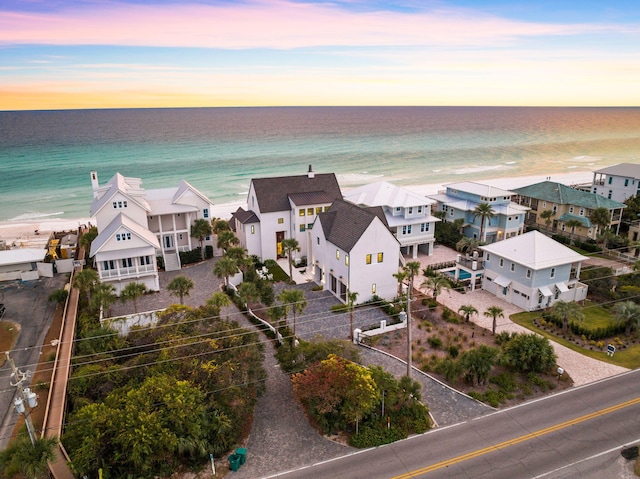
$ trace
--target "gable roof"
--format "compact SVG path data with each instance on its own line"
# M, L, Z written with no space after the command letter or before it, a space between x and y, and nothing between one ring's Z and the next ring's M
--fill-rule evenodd
M348 191L344 194L344 198L356 204L362 204L370 206L387 206L395 208L398 207L412 207L435 204L435 201L425 196L420 195L404 188L399 187L385 181L381 181L356 188Z
M312 193L316 194L323 193L326 195L323 199L328 199L327 203L337 199L342 199L342 195L335 174L330 173L327 174L301 175L293 176L252 179L252 183L256 196L259 207L260 213L268 213L282 211L289 211L291 208L289 200L290 195L305 193Z
M232 215L233 219L234 218L242 224L254 223L258 223L259 220L255 213L251 210L247 211L242 208L243 207L239 207Z
M572 205L592 209L603 207L609 210L622 208L626 208L625 204L613 200L598 194L572 188L561 183L549 181L542 182L514 189L518 195L529 197L554 203Z
M149 211L150 207L144 197L145 191L142 187L142 181L140 178L126 177L117 172L106 184L94 190L94 198L90 208L90 215L95 216L97 212L101 210L116 194L120 193L127 196L130 200L140 205L144 210Z
M613 176L629 177L630 178L640 179L640 164L628 163L622 163L603 168L595 171L595 173L608 175Z
M525 266L531 269L536 270L583 261L587 258L558 242L537 231L532 231L527 233L500 241L489 245L478 247L484 251Z
M120 227L124 227L156 249L160 249L160 245L156 236L156 235L121 212L117 217L113 219L109 225L101 231L91 244L90 257L92 257L100 251L111 237L116 233Z
M323 231L325 238L334 245L346 252L350 252L360 239L369 226L374 222L376 218L380 219L387 229L386 220L384 220L384 213L380 207L368 208L362 208L352 203L342 200L335 200L327 212L320 213L317 218Z

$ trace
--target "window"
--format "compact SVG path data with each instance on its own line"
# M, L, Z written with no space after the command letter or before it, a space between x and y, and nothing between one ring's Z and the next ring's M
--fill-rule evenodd
M319 237L316 237L317 241L318 246L320 244L320 240Z
M450 216L454 216L454 209L452 208L448 211L450 212Z
M400 212L401 211L401 207L396 207L395 210L396 212Z
M556 214L557 212L557 206L555 203L552 208L553 213Z
M305 209L303 208L302 207L299 211L299 216L305 216Z
M113 260L103 261L103 270L111 270L115 269L115 264Z
M309 216L313 216L314 214L314 208L308 208L307 211L307 215Z
M308 225L307 223L307 229L312 229L313 225L313 223L309 223Z
M203 211L203 218L209 218L209 212L208 208L204 208Z
M382 263L383 261L383 252L379 252L377 255L377 261L378 263Z
M499 266L502 267L504 266L504 259L502 258L500 258L499 262Z
M418 206L417 208L417 212L420 213L422 213L423 208L422 206Z
M373 283L372 286L372 294L376 294L376 283Z
M372 262L372 256L371 254L367 254L365 260L366 264L371 264Z
M345 265L348 266L349 266L349 256L347 253L345 256Z
M316 207L315 211L317 215L318 214L322 213L322 207Z
M412 214L413 212L413 207L409 207L408 210L408 214Z
M211 236L207 235L205 238L206 241L210 241L211 240Z
M404 225L402 229L402 235L411 234L412 228L412 226L410 225Z
M572 213L574 212L574 207L573 205L569 207L569 212Z
M614 178L610 177L608 179L608 184L612 184L612 179Z
M526 278L529 278L527 279L531 278L531 271L532 270L528 269L526 271Z
M584 216L584 208L580 208L579 213L580 216Z
M177 236L179 236L179 240L182 240L183 238L183 234L181 233Z
M339 260L340 258L340 251L338 250L336 250L336 259Z
M324 212L327 212L329 210L329 206L325 206L324 208Z
M251 225L251 234L255 234L255 225Z
M125 268L131 268L132 266L132 259L130 258L123 258L122 261L122 267Z
M547 204L546 205L546 201L543 201L542 203L542 207L545 208L546 208Z
M554 278L555 276L555 268L551 268L550 274L550 278Z
M278 218L278 224L283 224L284 222L284 218Z
M300 232L305 232L306 229L304 224L300 224L299 229Z
M140 264L143 265L150 265L151 263L150 256L146 255L148 256L141 256L140 259Z
M515 271L515 264L512 262L510 265L510 271L513 272Z
M490 254L488 253L487 252L485 261L489 262L490 260Z
M609 198L607 199L611 199L612 197L612 190L609 190L608 193L607 197Z
M421 232L428 232L429 230L429 223L425 223L421 224Z

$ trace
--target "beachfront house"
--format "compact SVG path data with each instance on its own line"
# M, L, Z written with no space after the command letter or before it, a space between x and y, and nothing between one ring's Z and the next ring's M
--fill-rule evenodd
M186 181L181 181L174 187L148 190L143 188L141 179L128 177L117 173L104 185L99 185L97 173L91 172L93 198L90 213L96 220L98 235L92 243L90 255L95 260L100 280L114 285L117 295L130 282L144 283L148 290L159 291L157 256L160 257L166 270L179 270L181 266L179 253L193 250L200 246L199 240L190 236L192 224L198 219L210 220L212 205L211 201ZM213 237L206 237L204 244L213 246Z
M538 183L514 189L516 194L515 201L529 208L526 214L525 222L538 228L553 233L572 235L579 237L595 239L598 233L596 225L592 224L590 217L595 208L605 208L609 211L610 219L609 227L618 234L622 219L622 215L625 204L594 193L573 188L560 183L548 181Z
M588 286L579 281L581 265L586 258L558 242L537 231L530 232L495 243L479 247L483 252L483 260L484 272L482 288L499 298L528 311L543 309L551 306L558 301L580 301L586 299Z
M463 235L483 243L491 243L522 234L524 230L525 213L529 209L512 201L514 192L483 184L468 181L445 185L447 189L429 197L437 202L437 209L444 212L444 221L453 222L458 219L463 219ZM475 211L479 204L488 204L492 213L492 217L476 215Z
M591 186L591 192L600 195L618 202L623 202L630 197L635 196L640 192L640 164L626 163L622 163L594 171L593 180Z
M310 231L311 243L309 262L307 268L311 268L314 281L326 290L330 291L343 302L348 303L348 293L357 293L357 303L365 302L377 296L390 300L397 295L398 282L393 275L398 272L400 256L399 243L386 222L386 216L381 207L361 207L347 201L338 199L334 201L328 210L317 215Z
M307 257L309 250L309 230L320 213L327 211L334 200L343 198L335 174L314 174L311 164L306 175L252 179L247 198L247 209L240 208L232 215L231 226L242 245L250 255L255 255L264 260L281 258L286 254L282 247L282 241L287 238L295 238L298 242L301 251L295 253L297 258Z
M381 181L347 191L344 195L345 199L355 204L373 207L378 206L382 208L388 225L400 244L401 253L415 259L419 251L427 255L433 254L435 224L439 219L431 215L431 208L437 203L431 199L385 181Z

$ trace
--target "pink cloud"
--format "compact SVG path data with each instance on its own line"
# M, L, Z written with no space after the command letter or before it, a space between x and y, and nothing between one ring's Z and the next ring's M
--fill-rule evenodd
M292 48L337 45L361 46L386 45L458 45L503 43L519 36L546 35L566 35L597 31L606 27L590 25L570 25L531 23L508 20L466 9L443 9L427 12L409 13L381 11L363 13L348 11L331 4L305 4L282 1L257 1L253 3L212 6L191 4L177 5L153 5L97 4L90 8L78 8L58 13L26 14L0 11L0 44L48 44L71 45L84 44L146 46L205 47L234 49L241 48Z

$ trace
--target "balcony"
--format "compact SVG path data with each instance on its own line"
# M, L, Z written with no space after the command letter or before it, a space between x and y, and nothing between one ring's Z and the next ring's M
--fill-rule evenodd
M153 265L143 265L136 267L124 268L120 268L105 270L100 271L100 279L125 278L136 277L148 275L156 272L156 267Z

